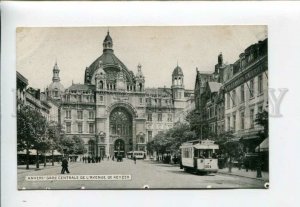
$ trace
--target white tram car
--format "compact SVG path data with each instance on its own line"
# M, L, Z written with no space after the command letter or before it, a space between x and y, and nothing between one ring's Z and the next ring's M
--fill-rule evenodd
M191 141L183 143L180 147L181 151L181 159L180 166L181 170L182 168L186 171L190 170L194 171L198 173L216 173L218 170L218 160L216 156L216 152L219 148L220 147L211 140L200 140L202 141L196 140L198 141Z

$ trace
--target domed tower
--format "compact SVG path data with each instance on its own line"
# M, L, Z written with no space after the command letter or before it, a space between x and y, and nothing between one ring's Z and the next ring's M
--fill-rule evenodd
M142 67L141 64L138 64L137 69L138 67L138 71L136 75L136 87L137 91L142 92L144 91L145 83L145 79L143 75L142 70L141 71Z
M172 77L172 85L173 99L176 100L183 100L184 98L184 76L181 68L177 65L177 67L173 70Z
M109 31L108 31L106 36L103 42L103 52L112 51L113 51L113 42L111 37L109 33Z
M55 62L55 64L53 68L53 73L52 82L46 90L48 96L56 100L60 100L62 95L64 91L64 87L63 86L60 82L60 79L59 74L60 70L57 64L57 62Z

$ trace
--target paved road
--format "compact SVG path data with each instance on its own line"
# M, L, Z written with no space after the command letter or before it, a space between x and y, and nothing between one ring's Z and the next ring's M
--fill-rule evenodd
M21 189L25 187L27 189L81 189L82 185L86 189L138 189L142 188L146 185L148 185L150 189L165 188L245 188L263 188L264 182L259 180L235 176L216 174L201 176L185 172L177 166L158 163L151 161L138 160L136 164L131 160L126 159L122 162L116 162L104 160L100 163L91 163L87 164L81 163L72 163L69 168L71 173L68 175L131 175L131 180L123 180L109 181L105 180L89 181L85 180L67 181L26 181L24 176L60 175L60 167L58 166L36 171L30 171L18 170L18 188Z

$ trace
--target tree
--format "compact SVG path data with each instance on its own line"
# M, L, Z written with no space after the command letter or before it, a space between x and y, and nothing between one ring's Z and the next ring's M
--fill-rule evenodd
M269 125L269 120L268 122L269 115L267 111L265 110L261 112L256 115L256 117L255 122L260 125L263 126L263 134L260 135L261 138L266 138L268 137Z
M73 154L74 150L74 146L75 142L72 138L67 136L63 136L60 141L59 143L60 147L59 150L61 153L69 155L69 154Z
M30 149L37 149L37 169L39 166L39 150L47 147L47 139L46 135L47 125L47 121L38 110L33 109L26 105L21 105L17 112L17 145L18 151L26 150L26 169L29 169L29 155Z
M203 123L202 120L201 122L202 118L198 110L194 109L193 111L190 111L186 117L186 121L189 123L190 127L191 130L195 131L195 133L199 136L200 136L202 132L202 127Z
M195 139L197 137L196 136L195 132L190 130L190 128L189 124L183 123L175 123L174 127L164 132L161 132L156 135L152 141L147 144L147 149L152 152L156 151L157 155L159 154L163 154L168 152L173 153L177 153L179 149L179 146L184 142Z
M207 139L213 137L216 135L209 130L209 126L207 121L208 120L204 118L206 112L203 109L202 112L200 112L196 109L192 111L187 115L186 120L189 124L190 126L190 130L195 132L197 136L201 139Z
M221 154L225 154L227 155L229 159L228 168L229 172L231 172L232 164L232 159L235 157L239 157L242 153L243 151L241 143L237 140L233 139L235 138L232 131L227 131L225 132L220 134L216 136L215 142L219 145L219 149Z
M59 151L63 153L68 155L71 154L76 154L76 155L80 154L84 154L86 151L85 147L84 142L79 136L74 135L73 137L63 136L60 141L59 144L60 146Z
M61 135L62 127L61 125L54 121L51 121L48 126L48 137L50 141L50 147L52 155L52 166L54 166L54 150L59 148L59 143Z
M84 142L79 136L74 135L73 138L74 144L73 149L73 153L77 155L80 154L84 154L86 151L85 147Z

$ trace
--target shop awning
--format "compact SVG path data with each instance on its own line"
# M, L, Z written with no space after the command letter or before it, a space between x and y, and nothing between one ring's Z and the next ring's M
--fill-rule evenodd
M38 152L34 149L30 149L29 151L29 155L36 155L37 153ZM61 153L56 150L54 150L53 155L62 155ZM22 150L24 151L18 151L17 154L22 154L26 155L26 150ZM47 151L46 156L52 156L52 152L50 152L52 151L48 152ZM41 151L39 151L39 155L43 155L44 153Z
M269 149L269 138L266 138L264 141L259 144L260 145L256 147L255 150L257 152L261 152L270 150Z
M36 155L37 154L35 149L30 149L29 152L30 155ZM24 151L18 151L17 154L24 154L25 155L26 154L26 150L22 150ZM40 153L39 152L39 154L40 154Z
M257 135L251 135L247 136L244 136L240 139L243 140L248 140L257 139L261 138Z

